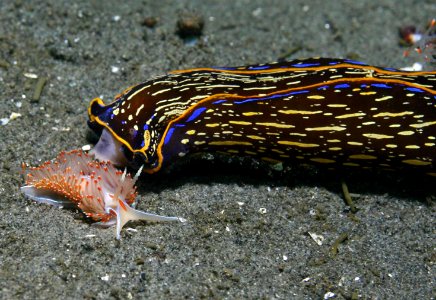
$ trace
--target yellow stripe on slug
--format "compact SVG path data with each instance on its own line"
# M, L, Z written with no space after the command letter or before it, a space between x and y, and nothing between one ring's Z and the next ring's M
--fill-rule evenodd
M249 122L241 121L236 121L230 120L229 122L230 124L241 125L250 125L253 123Z
M432 162L428 162L420 160L415 159L411 159L409 160L403 160L402 162L410 165L421 166L430 165L431 163Z
M322 113L324 111L312 111L296 110L279 110L278 112L285 114L296 114L309 115Z
M296 146L306 148L314 147L318 147L321 145L308 143L303 143L291 141L278 141L277 143L279 144L292 146Z
M361 154L357 154L359 155L350 155L349 158L354 159L369 160L373 160L378 158L376 156Z
M379 139L390 139L395 137L393 136L380 134L370 133L366 133L368 134L364 134L362 135L368 138Z
M252 146L253 144L249 142L241 141L213 141L208 143L210 144L208 145L225 146L241 145L244 146Z

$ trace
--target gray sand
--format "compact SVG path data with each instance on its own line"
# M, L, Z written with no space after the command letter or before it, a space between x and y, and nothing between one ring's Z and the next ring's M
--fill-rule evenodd
M274 61L291 51L290 59L314 56L356 58L371 64L398 67L409 65L398 45L398 27L410 24L422 25L436 15L436 2L428 1L142 1L120 6L117 1L84 1L65 5L59 1L4 1L0 2L0 118L7 118L13 111L22 115L0 128L0 244L0 299L44 299L173 298L235 298L320 299L334 294L337 299L432 299L435 294L435 259L434 204L425 197L435 191L418 188L399 173L389 178L368 176L365 180L351 179L347 182L351 191L361 195L354 199L360 210L355 216L351 215L340 194L340 176L320 176L308 169L270 175L268 169L249 162L216 160L185 165L160 175L143 177L139 186L138 208L162 214L182 216L189 221L185 224L156 224L132 223L123 229L121 242L115 239L114 230L95 228L78 210L67 210L34 203L24 198L18 189L24 182L19 170L23 161L34 165L53 158L62 150L80 148L87 143L87 105L93 97L101 96L107 101L128 86L174 69L209 66L230 66ZM184 11L193 11L204 18L205 26L202 36L192 44L186 44L176 33L176 22ZM48 79L38 102L32 100L36 82L27 72ZM348 236L334 257L331 253L331 246L345 232ZM149 16L159 18L153 30L141 24ZM322 245L316 244L308 232L324 237Z

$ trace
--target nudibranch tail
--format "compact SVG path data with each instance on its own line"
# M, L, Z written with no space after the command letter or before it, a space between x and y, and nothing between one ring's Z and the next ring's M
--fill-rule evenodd
M119 199L119 203L115 210L110 209L116 214L116 233L117 239L120 239L120 234L121 230L127 222L136 220L140 220L150 222L159 222L178 221L182 220L177 217L169 217L148 213L141 211L135 209L129 206L123 201Z
M53 162L47 162L38 167L31 167L26 170L26 185L21 188L22 192L29 198L38 202L59 206L75 206L81 209L85 215L91 218L100 225L108 227L116 224L116 233L119 240L122 227L130 220L142 220L155 222L162 221L176 221L181 219L174 217L165 217L139 211L130 207L133 203L137 194L135 183L140 174L141 170L132 178L127 172L118 171L110 162L101 162L95 161L87 154L79 150L75 150L68 152L61 152Z

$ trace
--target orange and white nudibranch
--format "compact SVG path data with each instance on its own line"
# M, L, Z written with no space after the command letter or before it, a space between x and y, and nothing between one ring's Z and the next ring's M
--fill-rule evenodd
M53 162L48 161L37 167L24 167L26 175L26 185L20 188L26 196L35 201L52 205L67 207L75 206L81 209L85 215L91 218L103 227L108 227L116 224L116 237L120 240L120 232L123 226L130 220L143 220L152 222L169 221L184 221L180 218L161 216L140 211L131 207L137 195L135 183L140 174L141 168L133 178L128 174L117 169L109 162L99 162L94 160L87 154L78 149L68 152L61 152Z

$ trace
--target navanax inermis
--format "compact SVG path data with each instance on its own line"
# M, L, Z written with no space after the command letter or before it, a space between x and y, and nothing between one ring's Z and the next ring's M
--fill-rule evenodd
M240 67L206 68L173 71L168 74L128 88L106 106L100 98L93 99L88 109L90 127L102 135L93 151L97 158L111 161L118 165L144 165L144 172L154 173L179 157L195 152L224 152L232 155L251 156L273 163L292 160L335 167L349 167L416 170L431 175L436 175L434 160L436 156L436 72L408 72L390 68L376 67L352 60L342 59L312 58L302 60Z

